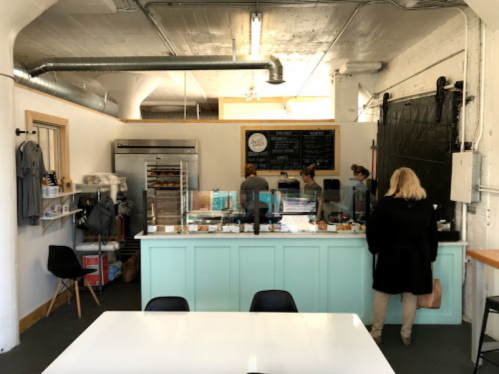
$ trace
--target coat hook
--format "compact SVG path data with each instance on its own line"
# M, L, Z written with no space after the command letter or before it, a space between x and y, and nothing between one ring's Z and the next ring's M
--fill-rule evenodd
M36 133L36 131L22 131L18 128L16 128L16 135L19 136L22 134L26 134L35 135Z

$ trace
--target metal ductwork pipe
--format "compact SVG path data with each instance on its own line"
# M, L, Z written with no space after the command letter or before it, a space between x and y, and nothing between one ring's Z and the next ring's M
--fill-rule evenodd
M31 77L37 77L47 72L60 71L95 71L102 72L125 71L169 71L178 70L182 71L193 70L256 70L263 69L269 70L269 78L268 83L275 84L283 83L283 69L282 65L278 59L272 56L267 61L233 60L233 56L160 56L154 57L133 57L77 58L51 58L43 59L28 66L28 72Z
M32 78L29 73L25 65L19 62L15 62L14 71L14 78L16 83L74 103L105 114L118 118L118 105L109 101L104 98L92 93L86 91L74 85L57 79L51 75L46 75L42 77Z

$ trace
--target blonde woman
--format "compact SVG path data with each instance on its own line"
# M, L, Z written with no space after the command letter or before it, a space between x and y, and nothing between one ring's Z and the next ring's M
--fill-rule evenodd
M389 191L379 204L368 223L366 234L370 252L378 255L374 278L373 287L375 291L373 324L371 335L377 344L381 344L382 331L384 324L391 295L402 294L403 309L401 337L403 343L406 347L411 344L411 334L417 307L417 295L428 294L432 292L432 264L436 260L438 247L436 215L433 206L426 198L426 191L421 187L419 179L410 168L400 168L394 172L391 178Z

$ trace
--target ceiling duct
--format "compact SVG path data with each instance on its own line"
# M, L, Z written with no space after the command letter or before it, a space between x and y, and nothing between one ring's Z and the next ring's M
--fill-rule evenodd
M72 84L62 81L51 75L45 75L41 77L34 78L30 77L27 69L24 64L15 61L14 72L14 78L16 83L71 102L114 117L118 117L118 107L115 103L108 101L104 98L92 93L86 91Z
M40 60L28 66L28 71L31 77L36 77L48 72L57 71L95 71L102 72L125 71L169 71L178 70L182 71L199 70L269 70L269 78L268 83L275 84L279 84L284 83L283 76L283 69L282 65L278 59L272 56L267 61L233 60L233 56L155 56L151 57L126 57L92 58L49 58Z

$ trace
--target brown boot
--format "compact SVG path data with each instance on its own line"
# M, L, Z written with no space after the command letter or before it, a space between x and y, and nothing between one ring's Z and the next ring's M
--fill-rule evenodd
M407 347L410 346L412 342L412 338L410 337L405 337L401 336L401 338L403 345Z
M382 341L381 335L377 336L373 336L371 331L371 336L376 343L377 345L381 345Z

